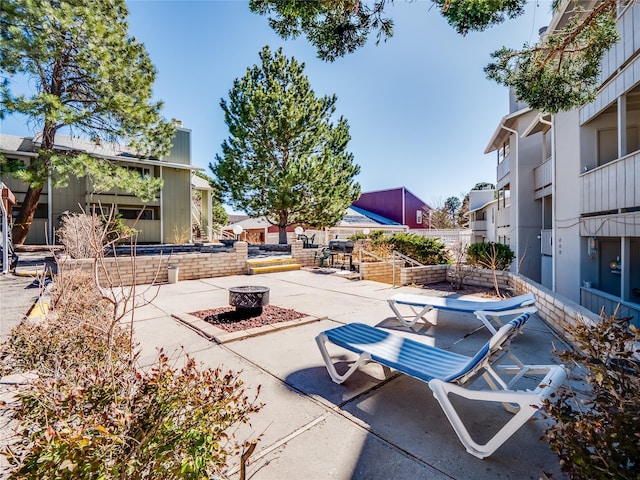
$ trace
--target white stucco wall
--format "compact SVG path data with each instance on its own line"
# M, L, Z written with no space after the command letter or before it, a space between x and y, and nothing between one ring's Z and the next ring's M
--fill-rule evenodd
M580 200L581 196L580 185L580 177L581 167L580 154L581 148L576 148L581 142L577 109L570 112L563 112L556 115L554 121L555 146L553 196L553 215L554 219L553 244L553 260L555 264L555 291L575 302L579 303L580 299L581 272L582 268L581 263L584 249L586 260L586 244L583 250L579 230Z

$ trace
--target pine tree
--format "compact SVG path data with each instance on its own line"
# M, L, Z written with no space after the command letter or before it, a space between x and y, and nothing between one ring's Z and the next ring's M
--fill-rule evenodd
M18 176L29 185L14 226L13 239L16 244L23 243L34 215L42 189L50 175L56 187L64 185L71 176L89 175L97 189L104 191L117 186L146 200L152 199L162 184L156 179L144 179L110 162L98 160L78 152L63 152L54 149L56 133L63 128L81 132L90 138L112 141L124 141L136 149L140 157L161 156L169 151L174 130L171 124L163 120L159 113L162 104L151 102L152 88L156 72L142 44L128 36L127 11L124 0L15 0L3 3L0 34L0 68L6 80L0 87L1 117L16 113L24 115L41 129L39 155ZM29 94L14 94L8 79L26 77L35 90Z
M279 226L279 243L287 243L286 228L291 225L302 225L315 228L334 225L342 218L346 210L360 194L360 186L354 180L360 169L353 161L353 155L346 151L350 137L347 121L341 116L334 125L331 118L335 112L336 95L316 98L307 77L303 75L304 65L286 57L280 48L273 56L268 47L264 47L260 54L261 64L248 69L245 76L234 81L228 100L222 99L221 104L231 136L222 143L222 152L210 166L229 204L253 217L265 216L270 224Z
M547 35L537 44L524 46L518 50L504 47L491 54L495 61L484 69L488 77L504 85L514 88L519 99L533 108L552 113L580 106L594 99L600 62L605 52L619 40L616 28L616 10L620 2L616 0L601 0L597 2L574 1L568 6L569 20L566 25ZM268 17L269 23L276 33L286 39L304 35L315 47L319 58L332 61L364 46L372 32L376 32L377 41L386 40L393 35L393 19L386 17L385 8L395 0L377 0L370 2L359 0L250 0L250 10ZM523 14L527 0L432 0L432 5L460 35L465 35L472 31L483 31L490 27ZM552 6L557 9L561 2L554 0ZM416 1L417 10L425 3Z

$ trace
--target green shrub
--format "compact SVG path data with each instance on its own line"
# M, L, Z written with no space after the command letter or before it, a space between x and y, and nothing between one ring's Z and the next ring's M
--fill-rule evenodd
M515 255L508 245L492 242L488 243L472 243L467 249L466 255L468 264L482 268L497 270L507 270L510 266L514 259Z
M380 237L372 241L373 244L384 244L392 246L392 248L407 256L427 265L447 264L449 262L445 245L437 240L414 234L402 233L396 233L389 237Z
M356 232L348 237L348 240L350 240L354 242L354 243L360 240L363 240L367 238L367 237L368 236L361 232Z
M619 319L602 313L598 322L594 325L578 323L568 331L574 338L579 349L559 353L560 358L574 370L573 375L588 381L588 390L579 393L567 387L560 389L557 398L545 406L546 412L557 422L545 432L552 449L559 455L562 470L574 480L607 480L611 478L627 480L638 480L640 470L640 363L633 356L632 342L638 339L638 330L629 324L631 319Z

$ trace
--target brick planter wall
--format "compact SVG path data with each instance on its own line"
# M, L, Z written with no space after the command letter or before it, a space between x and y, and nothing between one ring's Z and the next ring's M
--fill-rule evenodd
M295 240L291 245L291 255L295 260L299 264L305 267L312 267L314 266L315 252L319 252L323 249L321 248L303 249L303 242L300 240ZM325 266L328 262L328 259L325 260ZM315 262L316 266L319 262Z
M362 279L376 281L384 283L393 284L393 267L391 264L380 262L362 262L360 265L360 273ZM401 268L396 266L395 279L396 285L400 285L401 279Z
M448 265L432 265L428 266L401 268L401 285L424 284L436 283L445 281L447 277L447 273Z
M569 333L568 329L579 321L591 323L597 323L599 316L574 302L521 275L510 274L512 282L514 286L514 294L518 295L526 293L533 293L536 297L536 305L538 309L537 315L542 319L562 337L567 341L572 344L574 339Z
M465 266L462 268L465 274L464 283L466 285L482 286L492 288L494 285L493 271L489 269L482 269ZM496 274L498 285L501 290L510 290L513 288L511 282L511 274L506 271L497 271ZM456 283L455 270L455 266L448 266L447 273L447 280Z
M135 284L167 283L168 279L167 266L179 266L178 280L189 280L241 274L247 274L247 263L248 245L244 242L236 242L233 249L218 253L182 253L170 255L161 255L137 256L135 260ZM106 287L108 280L104 270L109 271L109 278L114 284L126 286L134 284L133 269L134 265L131 257L104 257L104 269L99 267L99 279L102 285ZM61 259L59 263L61 269L70 269L92 270L94 261L90 259L74 260L70 259Z

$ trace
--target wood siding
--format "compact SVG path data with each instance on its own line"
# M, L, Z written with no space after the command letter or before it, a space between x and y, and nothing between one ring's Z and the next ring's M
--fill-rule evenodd
M163 224L163 241L166 243L180 243L187 241L191 238L191 211L190 171L177 169L168 167L163 167L163 175L164 185L162 190Z
M619 69L640 49L640 3L632 2L624 11L618 21L618 29L622 39L605 54L600 64L601 68L599 79L600 84L604 83L612 76L618 74L612 81L604 85L593 102L584 106L580 110L580 122L582 126L592 119L624 93L634 87L640 80L640 57L636 57L617 74Z
M175 135L171 152L161 160L169 162L188 165L191 164L191 149L190 130L182 129L177 129Z
M534 184L535 198L537 199L545 196L551 194L552 176L552 166L551 157L539 166L534 169Z
M632 154L592 170L581 175L582 195L581 214L587 214L640 207L640 186L638 180L640 176L640 152Z
M506 156L497 166L496 172L497 184L497 188L499 189L510 183L509 177L510 169L510 157Z

